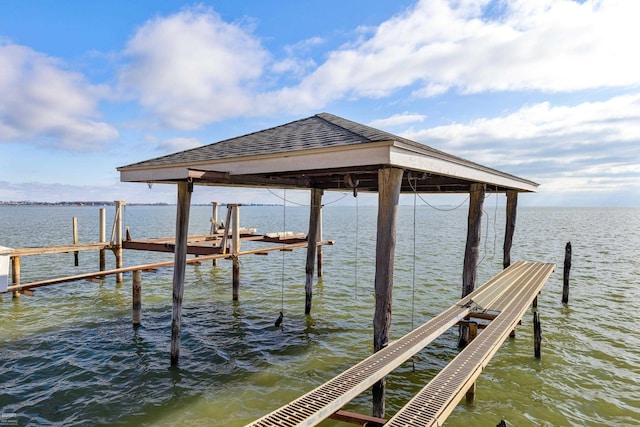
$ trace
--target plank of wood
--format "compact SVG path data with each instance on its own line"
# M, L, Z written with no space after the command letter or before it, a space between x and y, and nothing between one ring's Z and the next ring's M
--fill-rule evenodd
M98 250L110 248L110 243L105 243L96 242L94 243L90 243L74 245L49 246L47 247L33 247L15 248L9 257L16 257L38 255L47 254L66 253L78 251Z
M343 422L359 425L367 425L367 423L373 423L383 425L386 423L386 419L377 417L375 417L348 411L340 410L335 413L328 418Z

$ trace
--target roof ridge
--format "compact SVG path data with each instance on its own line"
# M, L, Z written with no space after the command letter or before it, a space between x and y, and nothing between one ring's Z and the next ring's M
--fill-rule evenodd
M363 138L370 142L386 140L400 141L406 139L396 135L365 125L341 117L330 113L323 112L315 115L317 117L333 125L345 130L353 134Z

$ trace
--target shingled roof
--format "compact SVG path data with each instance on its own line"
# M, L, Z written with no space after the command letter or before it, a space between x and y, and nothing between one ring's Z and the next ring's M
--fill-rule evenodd
M321 113L316 115L279 126L188 150L140 162L118 168L122 181L141 182L173 182L189 179L197 184L210 185L268 186L281 187L340 189L350 188L356 181L360 190L377 191L377 170L383 167L398 167L409 171L402 191L414 191L415 187L422 192L466 192L472 182L486 183L494 192L509 189L521 191L535 191L535 183L446 153L417 142L327 113Z

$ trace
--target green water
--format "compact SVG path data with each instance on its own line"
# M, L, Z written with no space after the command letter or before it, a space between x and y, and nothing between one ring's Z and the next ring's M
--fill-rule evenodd
M325 276L315 285L312 316L304 317L304 250L242 258L240 303L231 302L231 265L224 261L215 269L209 263L187 268L180 368L169 369L172 269L143 274L143 325L136 330L131 325L131 276L125 275L125 285L116 288L113 277L100 284L80 282L47 287L16 300L4 293L0 302L0 425L131 425L165 426L204 425L241 426L281 406L327 380L370 354L372 345L373 287L376 208L327 206L323 211L323 237L336 240L336 245L324 248ZM640 322L636 313L640 303L640 209L587 208L520 208L511 258L558 263L558 267L538 299L543 331L542 360L534 359L531 314L527 312L516 338L507 341L480 377L475 403L461 402L448 420L446 426L492 426L504 418L510 426L640 426ZM458 299L466 231L466 207L444 213L423 205L417 207L415 230L412 205L400 207L391 339L399 337ZM97 241L98 209L86 207L0 207L0 245L12 247L70 243L72 216L78 216L81 242ZM456 333L450 331L388 377L387 414L393 415L455 355ZM493 196L486 199L479 279L481 283L500 271L504 214ZM241 207L242 226L256 227L260 232L307 230L308 207L287 207L285 220L282 207ZM98 253L80 253L80 267L73 267L73 254L22 258L22 282L96 270ZM128 207L124 218L135 238L173 235L175 207ZM573 243L570 305L560 303L565 242ZM208 233L210 208L193 206L190 234ZM171 255L126 251L125 266L170 259ZM366 392L344 409L370 413L371 395ZM282 307L285 315L282 331L272 325ZM327 420L323 425L347 425Z

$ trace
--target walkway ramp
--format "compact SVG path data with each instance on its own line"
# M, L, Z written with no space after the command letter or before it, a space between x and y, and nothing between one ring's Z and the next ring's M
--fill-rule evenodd
M492 299L487 305L487 309L494 310L500 308L501 312L482 333L478 335L475 339L404 407L392 418L384 426L423 427L441 425L455 408L462 397L475 381L523 316L544 285L555 268L555 264L527 263L520 267L523 273L518 286L511 286L503 292L500 298Z
M450 328L473 312L480 310L492 310L505 298L517 299L520 294L527 299L527 304L523 302L513 307L519 309L522 304L525 308L532 302L527 297L535 291L535 296L542 287L553 270L535 275L540 266L553 264L532 263L520 261L507 268L473 292L424 324L336 377L292 402L250 424L257 427L280 426L313 426L330 417L353 399L390 373ZM471 344L475 344L487 333L486 329ZM519 315L512 328L505 332L507 336L523 314ZM408 425L426 425L421 423Z

